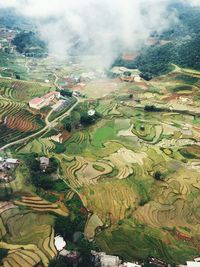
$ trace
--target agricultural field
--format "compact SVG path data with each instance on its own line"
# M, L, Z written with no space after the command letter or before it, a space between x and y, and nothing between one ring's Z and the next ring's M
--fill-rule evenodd
M102 99L95 108L104 117L94 125L83 131L75 131L69 139L64 144L66 150L63 154L57 155L62 171L62 177L76 190L84 204L93 214L88 221L85 230L86 236L90 239L95 239L100 248L110 254L116 254L129 260L146 258L149 254L171 263L184 263L187 259L198 255L200 247L199 230L200 230L198 210L199 210L198 197L200 186L199 174L200 170L199 154L200 148L200 125L193 108L198 106L198 103L184 102L180 104L190 111L186 114L177 108L176 112L170 112L166 110L153 112L143 110L142 106L149 103L149 95L155 106L164 104L167 98L177 93L177 98L186 94L188 96L191 89L195 95L195 88L193 84L197 80L182 77L172 79L166 76L163 81L153 80L141 95L137 93L137 98L141 98L140 104L134 103L134 100L116 98L117 93L109 98ZM128 92L126 83L122 92Z
M24 102L26 103L32 99L33 98L42 96L49 92L54 90L54 88L49 85L43 84L38 82L34 82L18 80L2 78L0 78L0 95L1 95L6 98L20 102Z
M31 133L38 131L44 124L43 120L41 118L40 114L34 114L30 111L27 108L26 104L9 99L5 97L1 97L0 100L0 126L1 136L0 145L2 145L13 141L18 139L19 138L24 137Z
M44 266L48 266L49 260L56 256L57 252L54 245L54 241L53 217L44 213L34 213L30 211L26 210L21 210L15 205L11 204L7 202L1 202L0 216L1 220L0 229L1 227L1 237L0 248L4 248L9 250L8 255L4 258L2 266L25 266L30 267L42 262Z
M53 69L51 57L44 59L27 59L26 66L29 77L26 81L0 77L0 116L1 146L26 136L25 141L5 149L2 153L20 158L22 162L16 171L16 179L7 184L0 184L0 198L4 193L10 199L2 199L0 210L0 230L1 237L0 248L7 248L9 251L1 266L34 266L39 263L48 266L48 262L57 254L54 245L54 219L59 217L79 219L78 214L87 214L86 222L81 229L88 240L93 240L100 250L119 256L128 261L144 260L150 255L170 263L182 263L199 255L200 251L199 197L200 183L200 114L199 75L185 70L175 70L167 75L160 76L149 81L133 82L124 82L118 78L98 78L85 82L84 86L77 89L84 96L78 96L78 103L72 112L63 117L63 111L60 113L52 112L47 120L42 112L31 111L27 104L30 99L41 96L55 89L55 86L65 80L68 74L78 76L90 69L80 63L65 65L61 63ZM31 170L24 159L32 154L35 158L42 157L54 158L57 163L57 169L51 176L51 182L62 181L55 190L37 188L30 178ZM79 199L84 207L71 211L68 204L72 207L75 198ZM93 121L89 119L91 109L99 116ZM32 138L27 137L39 131L45 127L45 131ZM40 178L44 178L41 173L37 172ZM58 115L62 116L54 123Z

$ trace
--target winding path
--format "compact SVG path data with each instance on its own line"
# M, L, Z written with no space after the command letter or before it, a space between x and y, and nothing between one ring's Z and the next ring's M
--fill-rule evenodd
M30 139L38 136L42 134L47 130L50 128L55 127L58 123L60 121L65 118L65 117L70 115L71 111L77 106L80 101L76 96L76 103L68 110L63 114L54 119L53 121L49 122L49 118L53 111L53 110L50 111L45 119L45 124L44 128L43 128L37 132L26 137L12 142L7 144L2 147L0 147L0 151L1 151L10 147L17 144L28 141Z

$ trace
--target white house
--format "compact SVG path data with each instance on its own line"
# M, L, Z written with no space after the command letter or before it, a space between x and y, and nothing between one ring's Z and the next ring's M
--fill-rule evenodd
M200 267L200 262L191 261L187 261L187 267Z
M126 262L127 263L123 263L123 267L140 267L142 266L136 263Z
M95 111L94 109L90 109L89 111L88 109L88 116L94 116L96 112Z
M11 164L19 164L20 163L18 159L11 158L7 158L6 161L6 163Z
M100 261L101 267L117 267L119 266L121 262L118 256L106 255L102 255L102 257L100 257Z
M66 244L65 239L64 241L63 237L59 236L56 236L54 239L55 246L58 251L61 251L65 248Z

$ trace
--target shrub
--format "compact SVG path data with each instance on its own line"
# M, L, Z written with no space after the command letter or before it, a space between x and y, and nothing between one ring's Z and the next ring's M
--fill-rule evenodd
M3 260L8 254L8 250L3 248L0 248L0 263L1 265Z
M154 178L159 181L165 180L164 179L164 178L161 172L160 171L156 171L154 174Z

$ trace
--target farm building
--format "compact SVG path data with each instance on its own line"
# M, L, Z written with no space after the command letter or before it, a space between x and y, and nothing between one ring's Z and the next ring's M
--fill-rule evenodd
M1 157L0 158L0 170L11 169L9 168L14 168L21 162L17 159L9 158L5 159Z
M140 73L138 69L131 69L123 67L113 67L111 71L112 73L117 75L120 76L127 72L130 72L132 76L136 75L140 75L138 74Z
M7 158L6 161L6 163L11 164L19 164L20 163L18 159L11 158Z
M41 109L44 105L44 100L41 98L37 98L39 97L35 98L30 101L29 102L29 106L32 108L37 109Z
M69 260L71 261L69 262L75 262L77 261L79 257L79 253L76 251L69 251L65 249L64 249L60 251L59 255L60 255L67 258Z
M54 239L56 249L59 251L62 251L66 245L66 243L63 238L64 237L58 236L57 235Z
M191 130L192 129L190 129L186 127L185 127L181 130L182 138L187 138L185 139L190 138L194 137L193 136L193 134Z
M43 107L50 105L50 102L54 100L55 99L59 99L60 97L60 92L54 91L51 92L47 94L42 97L39 98L39 97L33 99L29 101L29 104L30 108L33 108L38 110L42 108Z
M76 97L80 97L81 95L82 94L78 91L73 91L72 96Z
M40 166L43 171L44 171L48 168L49 164L49 158L44 157L40 157Z
M89 111L88 109L88 116L94 116L96 112L94 109L90 109Z
M200 262L191 261L187 261L187 267L200 267Z
M6 162L6 167L9 168L13 168L17 166L20 162L18 159L8 158L4 161Z
M134 80L134 76L121 76L120 79L125 82L133 82Z
M139 75L135 75L134 79L135 80L133 81L138 83L142 81L141 77Z
M125 262L127 263L123 263L123 267L140 267L142 266L137 263Z
M91 251L92 256L93 254L94 260L94 265L97 267L120 267L121 265L121 261L118 256L108 255L104 252L101 252Z
M106 255L102 255L100 259L100 266L103 267L115 267L119 266L121 262L118 256Z

